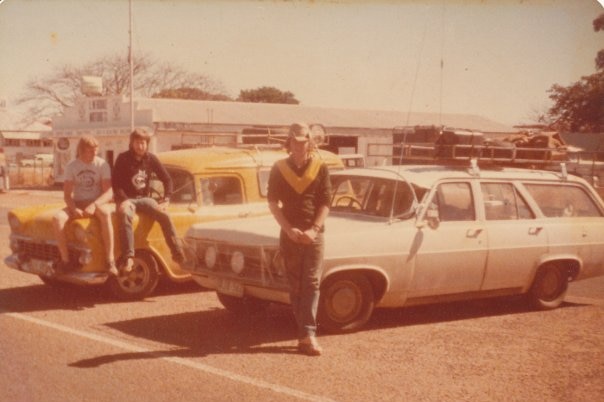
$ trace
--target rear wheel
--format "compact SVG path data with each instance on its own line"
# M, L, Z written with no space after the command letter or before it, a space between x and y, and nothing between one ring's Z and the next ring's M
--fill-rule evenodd
M351 332L359 329L368 321L373 311L375 304L373 288L370 282L366 276L360 273L353 272L351 273L338 274L328 278L321 286L321 290L318 316L319 324L329 332Z
M268 306L269 302L264 300L248 297L243 297L243 298L227 295L217 292L216 295L221 304L230 312L239 315L253 314L263 312Z
M134 264L133 268L129 273L121 274L117 277L111 277L107 283L112 293L120 300L135 300L142 299L151 294L155 289L159 280L159 275L157 262L150 252L143 250L137 250L134 259Z
M564 266L560 264L549 264L540 268L536 276L533 284L529 292L529 298L534 307L544 310L557 308L562 303L568 288L568 273Z

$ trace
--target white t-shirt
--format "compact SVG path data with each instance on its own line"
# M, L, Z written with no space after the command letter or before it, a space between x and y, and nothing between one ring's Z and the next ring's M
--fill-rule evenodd
M65 170L65 181L71 181L74 183L73 196L74 201L95 201L102 193L102 180L109 180L111 177L111 170L109 164L102 158L95 156L94 160L90 164L83 162L78 157L67 164Z

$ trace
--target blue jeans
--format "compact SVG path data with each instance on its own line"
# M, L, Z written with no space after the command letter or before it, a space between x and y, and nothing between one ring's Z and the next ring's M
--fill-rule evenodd
M123 259L134 257L134 237L132 224L135 213L139 212L144 214L160 224L165 240L173 255L178 249L177 239L175 229L169 215L165 212L160 210L156 201L148 196L147 198L129 199L123 202L118 208L118 218L120 243ZM123 203L130 203L125 205Z
M281 231L280 240L280 248L283 255L289 283L291 304L298 329L298 339L315 335L317 326L317 314L320 291L320 282L323 266L324 244L323 234L319 232L313 244L305 245L293 242L285 233Z

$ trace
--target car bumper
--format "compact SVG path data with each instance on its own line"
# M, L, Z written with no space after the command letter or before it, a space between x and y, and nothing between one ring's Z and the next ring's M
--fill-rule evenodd
M4 262L7 267L28 273L55 279L62 281L80 285L93 285L102 284L106 282L108 278L108 274L104 272L74 272L60 273L56 272L51 261L32 259L25 261L20 260L18 256L13 254L5 258Z
M197 272L190 272L195 282L205 288L211 289L217 292L226 294L237 297L241 297L248 296L280 303L289 304L289 293L286 287L280 287L270 288L255 283L251 283L226 276L210 276Z

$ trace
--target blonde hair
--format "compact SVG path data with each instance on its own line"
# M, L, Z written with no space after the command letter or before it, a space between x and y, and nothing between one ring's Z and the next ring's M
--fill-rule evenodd
M77 146L77 150L76 155L78 157L82 155L83 149L87 147L91 148L95 148L99 146L99 144L96 138L91 135L84 135L82 136L81 136Z

